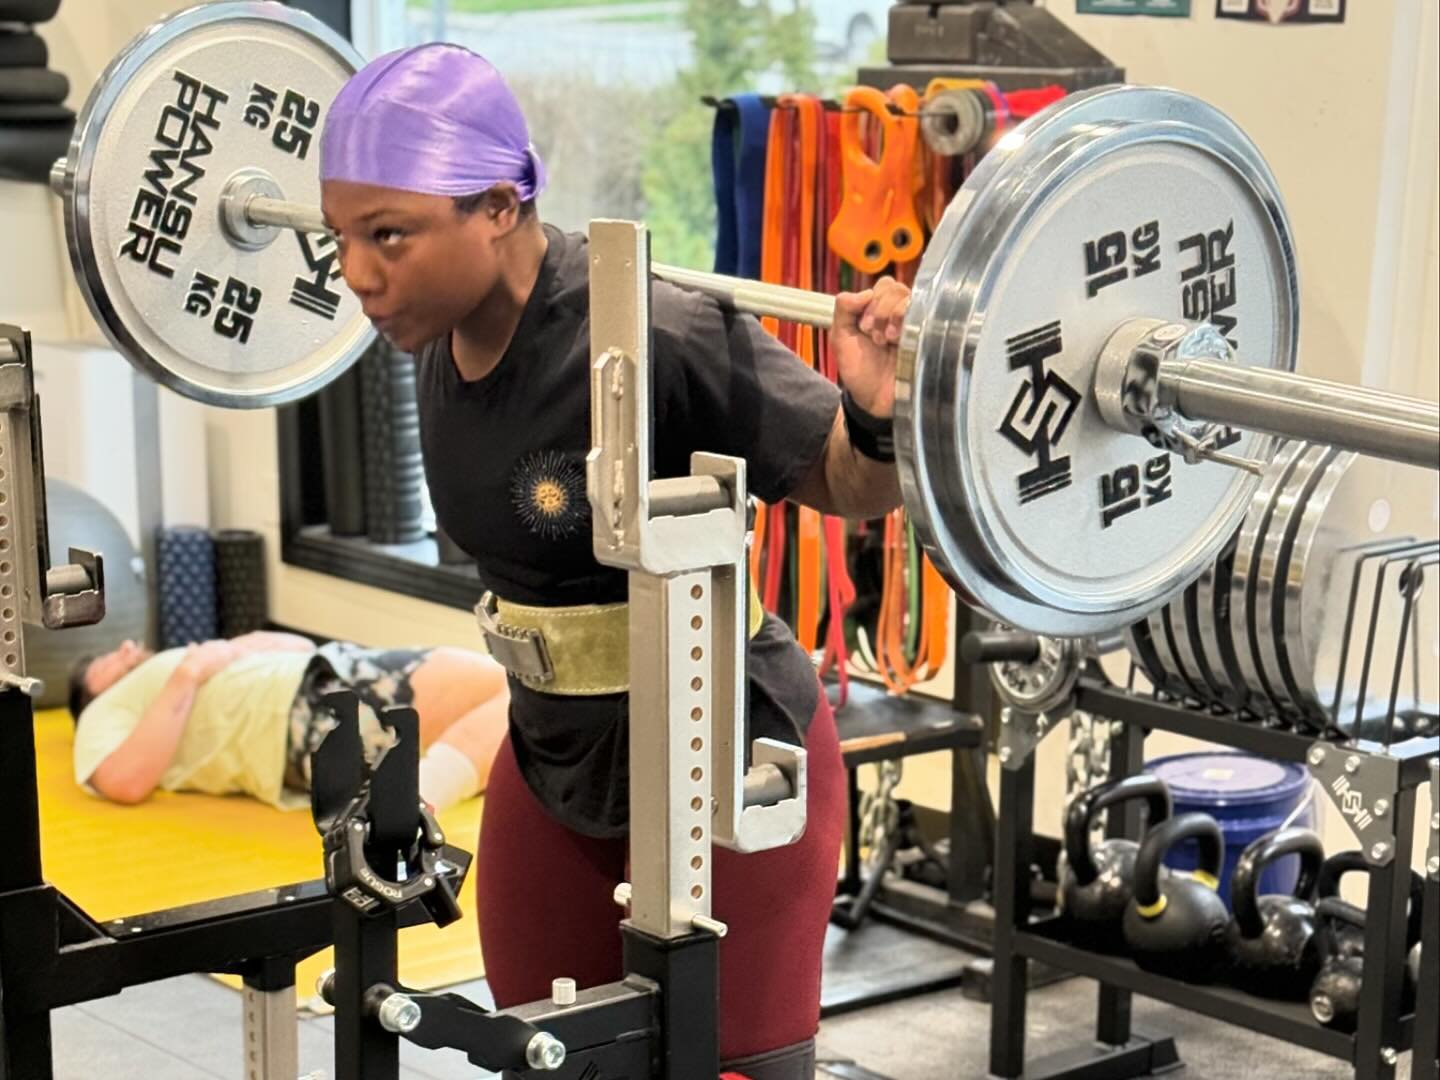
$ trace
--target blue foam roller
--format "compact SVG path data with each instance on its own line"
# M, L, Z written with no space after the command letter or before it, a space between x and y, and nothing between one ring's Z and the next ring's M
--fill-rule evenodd
M159 530L157 537L157 559L159 567L159 629L161 648L171 648L218 637L218 613L215 545L209 531L195 527L167 527Z

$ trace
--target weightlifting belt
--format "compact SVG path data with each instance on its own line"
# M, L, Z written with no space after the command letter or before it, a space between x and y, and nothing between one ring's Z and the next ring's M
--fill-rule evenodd
M572 696L622 693L629 689L629 620L627 603L598 604L561 607L517 604L500 599L487 590L474 611L491 656L528 688L550 694ZM750 586L748 638L755 637L765 616L752 582Z

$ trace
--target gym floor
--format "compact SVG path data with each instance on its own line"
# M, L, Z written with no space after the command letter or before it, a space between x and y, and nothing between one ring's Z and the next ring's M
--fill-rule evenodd
M127 990L119 996L57 1010L52 1016L56 1080L210 1080L242 1080L240 994L204 976L190 975ZM965 1080L987 1076L989 1006L964 998L958 988L826 1019L820 1030L821 1080ZM1148 1035L1174 1035L1189 1080L1228 1080L1239 1077L1267 1077L1276 1080L1339 1080L1352 1074L1336 1061L1167 1006L1135 998L1134 1030ZM1027 1052L1029 1062L1073 1049L1094 1025L1094 983L1075 978L1034 991L1030 996ZM457 1051L428 1051L401 1042L403 1080L472 1080L492 1074L480 1073ZM301 1021L299 1036L300 1074L319 1071L333 1080L333 1018L319 1017ZM479 1004L491 1004L484 980L453 988ZM1409 1080L1409 1055L1404 1056L1398 1076Z

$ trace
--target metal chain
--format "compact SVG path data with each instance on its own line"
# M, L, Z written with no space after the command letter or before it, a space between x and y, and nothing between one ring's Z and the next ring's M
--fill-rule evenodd
M878 782L874 791L867 791L862 794L860 815L861 819L860 838L862 846L867 848L866 863L871 872L885 868L872 865L884 848L885 838L898 827L898 807L893 794L903 775L903 767L900 759L880 761L877 766Z
M1108 778L1110 731L1109 723L1103 720L1098 721L1088 713L1077 710L1071 713L1070 723L1069 750L1067 760L1067 794L1072 795L1102 782Z

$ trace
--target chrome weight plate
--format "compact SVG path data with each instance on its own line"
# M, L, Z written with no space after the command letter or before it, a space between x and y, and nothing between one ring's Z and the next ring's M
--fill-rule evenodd
M1213 564L1208 564L1196 584L1196 620L1202 653L1213 675L1219 703L1230 711L1238 711L1248 698L1243 691L1244 677L1238 663L1230 622L1230 588L1238 534L1223 549Z
M1169 677L1161 668L1150 639L1148 619L1142 619L1123 628L1121 632L1123 641L1134 663L1154 688L1169 691Z
M1288 482L1272 504L1271 520L1260 545L1254 599L1255 648L1264 681L1271 690L1280 713L1293 719L1299 712L1299 707L1287 685L1280 659L1281 643L1276 607L1283 604L1283 585L1304 507L1338 451L1328 446L1311 445L1301 456Z
M1110 335L1127 319L1210 320L1249 361L1291 371L1295 361L1298 299L1291 234L1275 181L1254 145L1226 116L1195 98L1164 89L1121 85L1080 92L1052 105L997 141L953 199L921 264L899 349L896 442L905 501L936 567L1004 623L1052 635L1094 634L1124 627L1159 606L1197 578L1238 526L1259 481L1243 471L1212 463L1189 465L1105 424L1092 397L1097 360ZM1274 444L1269 437L1229 432L1231 453L1267 460Z
M1425 548L1410 540L1382 539L1375 534L1387 523L1369 518L1378 498L1403 490L1424 490L1422 479L1433 491L1433 480L1412 467L1342 452L1336 456L1305 506L1299 522L1275 615L1282 647L1279 658L1290 689L1307 717L1317 724L1330 724L1335 701L1345 699L1337 690L1346 620L1361 558ZM1417 671L1420 700L1433 703L1440 695L1440 606L1432 597L1417 598L1408 651L1419 656ZM1359 686L1358 665L1373 597L1374 575L1369 576L1369 591L1357 596L1360 626L1351 628L1348 689L1352 694ZM1391 644L1386 661L1393 662L1398 627L1392 624L1384 628L1380 650ZM1401 687L1402 699L1414 696L1412 678ZM1400 611L1399 602L1386 607L1386 614Z
M1177 644L1170 616L1172 606L1168 604L1146 617L1151 629L1152 643L1164 669L1170 673L1177 695L1188 700L1201 700L1192 673L1187 669Z
M1198 597L1199 587L1198 580L1167 605L1165 611L1173 631L1173 645L1180 663L1189 674L1200 700L1207 704L1223 704L1223 689L1211 668L1200 638L1198 615Z
M52 174L52 184L62 197L71 263L90 310L116 348L153 379L190 398L231 408L274 405L308 395L345 371L375 337L373 329L341 279L333 238L275 229L231 229L222 221L221 198L227 184L245 184L249 192L319 205L319 143L326 109L363 59L350 44L306 13L273 2L216 2L180 11L141 33L104 71L78 116L68 155Z
M1287 483L1300 457L1310 444L1295 442L1284 445L1268 466L1259 486L1254 493L1236 544L1230 583L1230 629L1242 682L1240 689L1248 707L1266 716L1274 711L1274 698L1263 679L1255 639L1253 597L1258 578L1260 548L1270 521L1272 504Z

